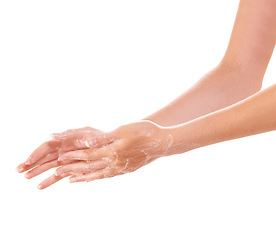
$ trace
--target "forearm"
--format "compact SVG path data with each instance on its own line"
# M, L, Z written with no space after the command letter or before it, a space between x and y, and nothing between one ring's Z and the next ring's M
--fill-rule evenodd
M172 127L165 128L168 134L172 136L173 142L170 149L167 153L169 155L183 153L190 150L201 147L229 140L266 132L276 130L276 85L273 86L242 101L232 106L210 114L187 123Z
M225 54L221 62L218 66L203 77L196 85L169 104L151 115L145 118L163 126L170 126L186 122L228 106L248 97L261 89L262 80L273 51L276 41L276 16L275 12L276 4L276 0L241 0L228 46Z
M170 126L180 124L186 122L223 108L242 100L260 90L262 79L253 78L249 78L248 73L244 71L241 65L229 64L231 63L225 64L221 63L214 69L201 78L196 84L173 101L166 106L151 115L144 118L143 120L150 120L162 126Z

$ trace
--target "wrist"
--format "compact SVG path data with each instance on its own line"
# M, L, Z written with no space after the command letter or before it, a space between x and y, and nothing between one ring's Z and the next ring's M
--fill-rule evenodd
M167 149L164 153L164 156L168 156L178 154L184 153L191 150L201 147L205 145L199 140L201 139L200 134L197 130L192 127L194 126L192 122L188 123L169 127L164 127L163 129L164 139L166 143L167 141Z

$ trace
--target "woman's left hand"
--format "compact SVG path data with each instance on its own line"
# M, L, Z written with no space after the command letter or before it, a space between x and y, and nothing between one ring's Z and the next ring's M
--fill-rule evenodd
M70 182L90 181L98 179L111 177L134 171L160 157L165 156L173 141L172 137L165 128L158 125L150 121L145 120L121 126L113 131L96 136L91 142L86 143L90 145L88 149L79 150L63 153L58 160L61 165L56 171L54 175L43 181L39 186L40 189L45 188L56 182L57 178L59 180L65 177L70 177Z

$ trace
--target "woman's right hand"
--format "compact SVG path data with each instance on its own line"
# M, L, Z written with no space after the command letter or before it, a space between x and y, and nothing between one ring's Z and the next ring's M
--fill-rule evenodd
M71 151L88 148L90 143L93 142L96 136L105 132L94 128L88 127L76 129L71 129L61 133L55 133L51 135L53 139L42 144L33 152L25 162L17 166L16 170L20 173L28 171L24 176L29 179L38 175L52 168L57 167L61 165L58 160L59 156L66 152Z

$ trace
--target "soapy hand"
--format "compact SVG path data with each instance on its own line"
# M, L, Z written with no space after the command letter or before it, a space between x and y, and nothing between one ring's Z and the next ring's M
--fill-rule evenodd
M20 173L28 171L24 176L29 179L38 175L50 169L62 165L58 160L59 156L66 152L80 149L87 148L87 142L81 140L86 139L86 141L91 141L96 136L103 133L102 131L89 127L84 128L67 130L66 132L52 134L52 140L45 142L38 147L29 157L25 162L17 166L16 170Z
M70 182L91 181L97 179L106 178L115 176L134 171L160 157L165 156L173 141L172 136L162 127L150 121L145 120L121 126L113 131L107 133L101 132L96 134L92 132L91 135L89 133L78 134L77 141L73 135L64 133L53 135L56 149L54 152L59 152L59 157L55 161L55 167L60 166L53 175L42 182L39 186L40 190L66 177L70 177ZM64 149L63 143L69 142L77 143L79 150L67 151L67 147ZM61 154L60 149L63 149Z
M160 157L165 156L167 151L172 143L172 137L166 133L163 128L149 121L142 121L122 126L111 132L99 135L89 143L89 149L73 151L63 154L59 159L63 166L57 169L55 175L58 176L71 176L70 182L88 181L115 176L134 171ZM80 161L76 162L72 163L72 161Z

